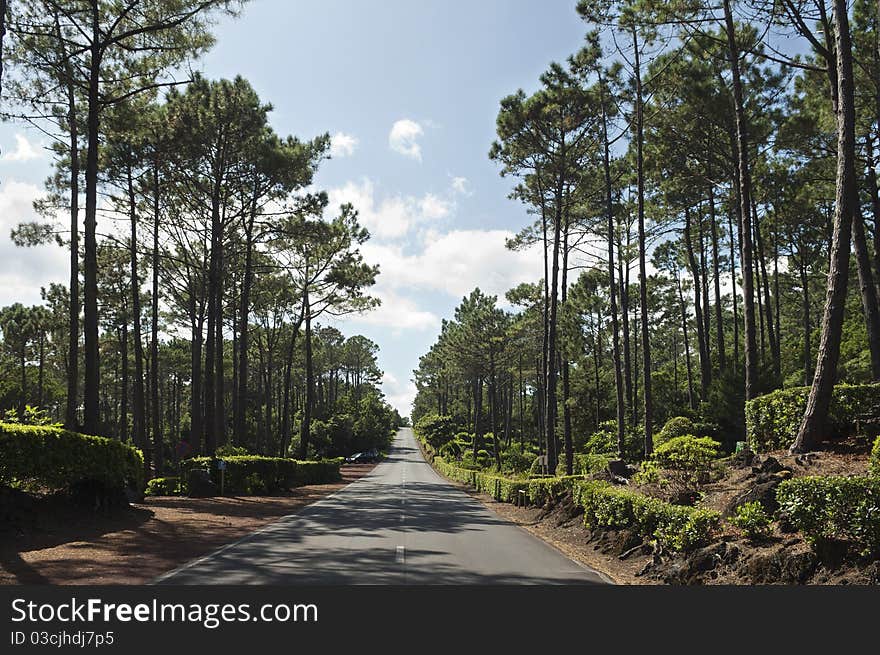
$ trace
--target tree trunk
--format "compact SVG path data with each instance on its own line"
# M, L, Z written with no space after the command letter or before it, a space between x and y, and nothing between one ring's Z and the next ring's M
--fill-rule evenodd
M306 396L303 409L303 415L300 432L300 445L299 454L301 459L307 459L311 422L311 414L314 403L314 388L315 384L314 377L312 345L311 316L308 287L303 291L303 312L305 324L306 383Z
M296 324L293 326L286 356L285 367L283 397L283 411L282 420L280 457L286 457L287 453L291 427L290 420L291 411L290 402L290 395L292 383L292 371L296 339L299 330L303 319L303 312L301 312Z
M608 134L605 89L600 75L599 83L602 118L603 153L603 170L605 190L605 207L607 230L608 268L611 323L612 323L612 354L615 376L617 434L617 457L622 460L624 453L624 445L625 415L623 377L621 367L617 300L616 291L614 254L615 232L610 165L610 147Z
M567 352L563 352L562 370L563 394L563 440L566 459L566 475L572 475L574 455L572 436L572 430L571 409L569 405L570 391L570 376L569 357ZM561 289L561 300L563 307L567 301L567 280L569 248L569 218L566 210L564 221L563 258Z
M636 100L637 182L638 245L639 253L639 273L641 334L642 340L644 417L644 452L647 457L653 452L653 406L651 372L651 354L649 334L649 323L647 299L646 242L644 206L644 163L643 158L644 136L642 86L640 67L640 56L636 28L633 24L632 31L634 50L634 65Z
M834 0L836 74L837 78L837 163L835 209L827 292L816 368L804 418L790 451L798 453L807 452L820 442L826 427L829 408L837 371L848 280L852 225L858 198L855 173L855 119L853 66L850 35L846 0Z
M152 270L152 312L151 335L151 403L152 437L155 470L157 475L161 475L164 465L164 451L159 396L159 322L158 318L159 310L159 238L160 216L160 190L159 167L158 160L153 162L153 219Z
M871 362L872 380L880 382L880 311L875 290L862 213L858 201L853 207L852 230L852 237L857 264L859 287L862 302L868 340L868 345Z
M705 402L708 392L708 386L711 380L711 363L705 346L708 340L707 328L704 324L704 317L702 306L700 274L694 252L691 236L691 224L690 209L685 207L685 220L684 237L688 259L694 283L694 298L695 314L699 351L701 376L700 397Z
M78 222L79 200L79 177L80 173L78 135L75 99L75 90L72 83L67 85L68 99L68 118L70 161L70 264L69 291L69 318L67 392L65 418L65 426L71 430L78 430L77 414L79 378L79 348L80 326L79 321L80 307L79 284L79 226ZM68 76L72 80L72 73L68 71Z
M245 435L246 420L248 411L248 368L249 328L248 323L250 303L250 294L253 281L253 232L255 213L252 208L251 214L245 229L245 266L241 292L239 314L238 361L237 406L235 420L234 437L237 443L243 443Z
M204 376L203 367L204 317L200 308L197 314L195 308L195 299L191 302L193 308L191 346L191 409L190 442L193 454L203 454L203 443L202 438L204 430Z
M808 386L813 375L812 366L811 337L810 303L809 292L809 279L807 273L807 267L802 257L799 266L800 278L803 290L802 297L802 322L804 333L803 337L804 339L803 358L804 366L804 386Z
M779 384L781 375L781 351L777 333L774 327L773 306L770 295L769 278L767 273L764 244L761 227L757 217L757 210L754 206L755 221L754 225L756 236L756 245L758 253L758 258L761 274L764 297L764 306L769 344L772 361L772 369L774 377L774 384Z
M96 233L99 131L100 98L99 93L99 77L101 61L99 13L97 0L89 0L92 16L92 42L89 72L87 124L87 149L85 182L84 265L84 335L85 357L84 404L84 433L96 435L99 431L99 388L100 384L99 351L98 287L97 278L97 242Z
M130 150L128 154L130 158L127 168L127 187L129 204L130 232L130 290L132 298L132 317L135 366L133 392L133 438L135 445L144 451L144 464L145 474L149 475L149 468L152 462L146 437L144 371L143 348L141 326L140 284L137 268L137 245L138 241L137 230L138 221L131 163L132 154Z
M696 409L696 403L693 388L692 366L687 327L687 312L680 277L676 272L676 280L679 299L686 362L687 382L687 396L690 409Z
M723 374L726 368L726 350L724 340L724 332L720 282L719 249L718 231L714 191L714 186L709 184L709 206L713 267L715 311L716 335L716 348L718 355L718 362L719 372Z
M128 339L127 316L123 316L120 331L120 344L119 353L121 361L122 376L121 387L121 406L118 431L118 438L123 441L129 441L128 424L128 400L129 378L128 347Z
M740 55L736 42L730 0L723 0L727 38L732 78L736 136L737 165L739 178L740 239L741 263L743 277L745 349L745 399L751 401L758 393L758 370L752 254L752 231L750 210L751 204L751 179L748 158L748 142L739 59Z
M557 389L557 325L558 303L559 271L560 266L559 257L561 245L561 231L563 192L560 184L556 191L556 214L553 227L553 246L550 303L548 322L547 383L545 403L546 407L545 414L548 470L554 473L558 460L556 445Z
M728 211L728 226L730 237L730 255L732 295L733 323L733 346L734 370L737 370L739 359L739 350L740 342L739 327L738 304L738 296L736 284L736 265L735 252L736 248L733 225L733 213Z

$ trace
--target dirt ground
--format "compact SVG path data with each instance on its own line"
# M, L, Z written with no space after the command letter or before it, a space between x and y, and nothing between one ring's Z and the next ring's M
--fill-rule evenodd
M619 584L779 584L860 585L880 583L880 561L858 557L844 544L835 552L816 552L796 533L781 533L777 527L771 535L759 543L749 541L733 526L725 522L716 542L687 556L657 551L630 531L592 533L583 523L582 513L565 496L546 508L520 507L498 502L486 495L463 489L504 518L519 525L557 548L576 561L600 571ZM792 477L811 475L863 475L867 464L867 445L859 441L830 443L825 450L803 456L793 456L784 451L769 453L750 464L730 462L721 478L705 486L700 504L726 514L735 498L768 477L755 471L771 457Z
M375 464L355 464L341 467L342 479L339 483L299 487L283 496L267 497L229 497L200 499L180 497L148 498L142 503L106 514L99 514L54 503L37 504L27 519L14 525L0 523L0 584L144 584L163 573L218 548L304 507L338 490L371 471Z

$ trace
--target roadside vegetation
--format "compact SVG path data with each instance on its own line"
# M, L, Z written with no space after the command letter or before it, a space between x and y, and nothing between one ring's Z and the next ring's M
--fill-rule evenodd
M550 64L533 93L518 91L501 100L491 157L532 219L507 244L543 258L544 279L510 289L501 300L477 288L463 299L415 371L414 425L439 471L505 502L564 505L593 531L632 531L637 545L675 552L715 548L692 579L718 572L716 563L753 567L745 581L811 581L822 568L874 566L880 553L880 499L875 488L880 420L880 193L875 170L879 145L878 3L637 3L583 1L576 8L586 25L585 46L564 62ZM798 41L801 56L780 50L781 36ZM733 540L741 550L735 558L726 549ZM786 579L786 566L802 572Z
M2 119L27 123L43 132L55 163L36 208L43 220L15 226L11 239L22 248L54 242L70 251L70 276L41 289L43 303L30 307L17 302L0 310L0 518L19 517L30 496L60 496L94 508L123 505L147 495L277 494L298 486L337 482L342 458L358 451L385 450L402 419L382 397L377 345L362 335L347 335L327 323L333 318L371 310L380 303L371 293L379 267L364 260L360 248L371 238L352 205L330 206L327 194L312 183L331 146L328 133L301 137L276 133L271 124L272 106L244 79L179 79L215 41L210 29L218 17L236 14L247 2L228 0L118 3L44 0L11 0L2 10Z

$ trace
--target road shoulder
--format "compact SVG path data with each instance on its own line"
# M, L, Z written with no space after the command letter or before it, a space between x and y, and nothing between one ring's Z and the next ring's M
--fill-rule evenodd
M342 481L332 484L299 487L282 496L264 497L221 497L203 499L176 497L150 498L128 509L105 515L59 508L56 512L40 512L29 525L17 527L14 533L0 539L0 584L146 584L158 576L241 538L300 510L340 490L371 471L376 464L342 466Z

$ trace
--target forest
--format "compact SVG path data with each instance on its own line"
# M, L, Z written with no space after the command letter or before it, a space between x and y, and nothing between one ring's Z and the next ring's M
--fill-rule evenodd
M11 236L25 258L29 247L53 242L69 250L69 277L41 290L42 304L30 307L17 303L0 310L2 337L0 405L6 423L53 425L128 442L144 452L146 467L158 475L184 458L221 452L315 459L386 447L400 416L386 403L379 386L378 345L361 335L345 335L333 324L336 318L373 309L379 301L369 293L379 271L359 251L370 237L352 206L333 207L313 182L321 163L329 157L329 134L307 139L275 133L271 125L272 106L244 78L210 80L188 71L213 42L212 25L221 17L235 16L245 3L228 0L164 0L124 3L107 1L2 0L2 118L38 129L50 142L55 165L37 207L42 220L18 224Z
M880 200L877 175L880 132L880 3L869 1L614 2L582 0L576 9L585 26L584 46L563 62L550 64L533 93L518 91L500 100L496 139L488 153L530 219L506 245L543 256L543 279L512 288L500 299L476 289L463 299L414 373L418 391L412 419L448 462L506 471L534 471L582 473L578 458L601 454L631 463L651 458L655 446L672 434L713 438L727 454L756 444L762 407L787 416L774 445L799 453L815 450L845 422L877 426L880 373ZM858 384L862 399L841 412L836 394Z

